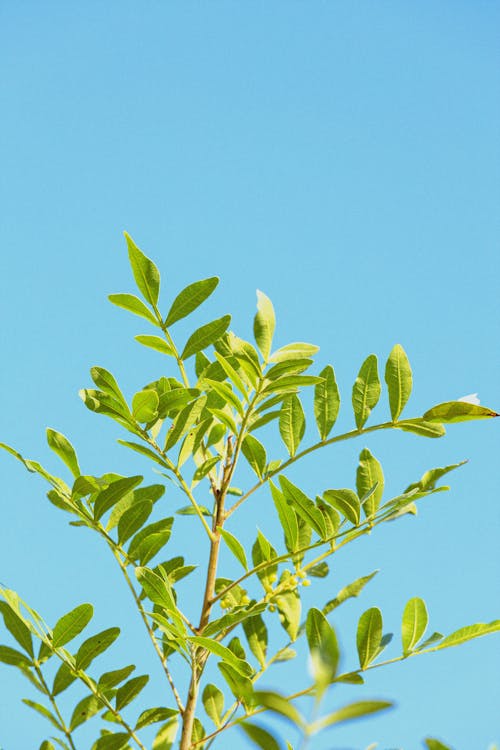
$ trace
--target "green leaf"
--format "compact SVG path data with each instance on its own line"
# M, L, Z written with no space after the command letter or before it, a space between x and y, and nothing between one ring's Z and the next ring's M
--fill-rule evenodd
M228 429L230 433L236 435L238 431L236 424L231 414L224 410L213 407L209 407L209 411L214 416ZM228 407L225 408L228 409Z
M154 316L139 298L134 295L122 293L120 294L113 294L108 297L109 301L118 306L146 319L155 326L159 326L159 323Z
M361 508L360 501L355 492L349 489L328 489L323 494L323 499L343 514L353 525L357 526L360 521L360 516Z
M109 648L119 636L121 630L117 627L113 627L100 632L84 641L79 648L75 657L75 667L77 670L82 669L87 669L94 659Z
M0 645L0 662L9 665L26 668L33 666L33 664L29 657L17 650L5 645Z
M428 750L453 750L449 746L444 744L440 741L434 738L427 738L424 740Z
M176 417L171 428L168 433L165 443L165 450L168 450L174 446L182 436L188 432L197 421L206 404L206 397L202 396L183 408Z
M174 518L170 517L152 523L143 528L135 534L130 543L128 550L129 557L135 560L139 561L140 565L144 565L152 559L168 542L170 538Z
M261 666L265 667L268 642L268 632L264 621L261 615L256 615L245 620L242 624L249 647Z
M284 476L280 474L279 480L285 499L292 504L294 509L299 516L314 529L321 538L326 538L326 527L323 515L312 500L305 495L300 489L293 484Z
M285 360L274 365L267 371L265 376L267 380L274 380L286 375L296 375L302 373L310 367L313 363L313 359L298 359L296 360Z
M102 391L109 396L116 402L117 406L122 408L124 414L130 414L129 409L126 401L113 375L103 367L93 366L90 371L91 377L96 386Z
M318 696L322 695L327 687L334 679L337 672L340 656L340 651L335 633L322 611L312 607L308 613L306 621L306 634L313 667L313 674L316 685Z
M153 708L147 709L141 713L137 721L135 728L136 731L152 724L169 719L178 714L178 711L174 709L162 707Z
M55 675L53 683L52 693L54 696L59 694L71 685L77 677L67 663L63 662L60 666Z
M126 232L124 233L128 248L129 259L133 274L138 288L147 302L154 308L158 301L160 285L160 275L156 266L135 244L131 237Z
M398 429L418 435L423 437L436 438L442 437L447 432L441 424L429 422L419 418L417 419L407 420L399 422L395 425Z
M357 579L340 590L335 598L331 600L321 609L326 616L328 614L347 600L358 596L369 581L378 573L378 569L372 573L366 576Z
M225 542L227 546L246 571L248 571L248 564L244 548L240 541L232 534L226 530L218 526L218 530Z
M488 408L479 405L461 401L451 401L437 405L425 412L422 418L428 422L447 423L452 423L500 416L498 413Z
M247 677L251 676L253 673L251 666L245 661L239 658L228 648L217 641L203 636L189 636L187 640L218 656L241 675Z
M144 567L136 567L135 572L136 578L143 588L146 595L153 603L158 605L166 610L170 613L176 613L177 609L171 586L165 579L148 568Z
M72 731L92 717L105 707L105 704L94 695L92 694L82 699L76 706L72 714L70 722L70 731Z
M438 481L448 473L466 464L468 461L462 461L455 464L436 468L426 471L419 481L408 486L405 492L407 493L414 489L424 492L434 490Z
M134 504L122 514L118 523L118 540L120 544L124 543L134 534L140 529L149 517L152 511L153 505L150 500L144 500Z
M489 623L479 623L463 627L446 637L435 646L428 648L425 652L435 651L459 645L478 637L500 631L500 619ZM418 652L423 652L420 648Z
M153 742L151 750L169 750L171 749L176 737L179 725L178 718L173 718L162 727L161 727Z
M32 638L30 630L20 617L16 613L12 607L4 601L0 601L0 611L3 617L5 626L21 647L32 656L34 656L34 652Z
M94 505L94 519L97 521L114 505L142 482L143 476L134 476L121 478L112 482L109 486L97 494Z
M203 387L209 392L214 391L221 397L226 404L232 407L242 416L244 415L244 410L242 404L241 404L237 395L235 395L230 385L226 382L221 382L207 378L203 378L202 383Z
M281 750L280 744L274 735L273 735L266 729L261 726L247 721L241 721L238 725L245 733L250 740L256 745L263 750Z
M288 698L276 692L270 691L255 691L253 696L256 704L264 707L290 720L295 725L299 727L304 726L304 719Z
M221 727L222 721L221 721L224 708L224 695L215 685L208 683L205 687L202 694L202 701L206 712L217 728Z
M324 381L315 385L314 406L314 413L320 436L322 440L326 440L332 429L336 421L340 406L340 397L334 371L331 365L327 365L320 374Z
M270 299L262 292L257 289L257 313L254 319L254 325L253 327L255 340L265 362L268 360L271 350L272 342L276 324L274 308Z
M356 486L358 495L361 499L369 493L376 484L376 488L363 505L363 509L366 517L370 517L376 513L382 499L384 488L384 476L381 464L371 453L367 448L361 450L356 476Z
M195 400L201 393L199 389L188 389L182 387L178 388L175 388L169 391L162 393L159 398L158 413L160 418L166 418L168 415L173 414Z
M393 422L397 421L405 406L409 399L412 389L412 373L408 358L404 350L401 345L396 344L392 350L387 361L385 371L385 381L388 388L390 409Z
M259 529L258 534L252 549L252 560L255 567L265 562L270 562L277 557L276 551ZM274 581L278 568L277 564L273 563L257 571L257 575L265 587Z
M130 737L129 732L118 732L104 735L100 737L92 748L92 750L126 750Z
M270 362L277 363L289 360L294 360L308 358L319 352L319 347L311 344L300 342L296 342L282 347L273 353L269 359Z
M270 481L271 492L273 499L284 534L286 547L289 552L295 552L298 548L298 527L297 518L294 510L286 500L282 492Z
M39 750L55 750L54 745L50 742L46 740L45 739L40 746ZM66 748L67 746L64 744L60 746Z
M380 396L381 388L378 374L377 357L373 354L368 356L361 367L353 388L352 395L352 402L355 418L356 425L359 431L362 429L372 410L378 402Z
M115 670L103 673L99 679L98 684L105 690L114 687L127 678L135 669L135 665L128 665L128 666Z
M138 335L134 337L136 341L144 346L155 350L159 352L168 356L175 356L175 353L171 346L163 339L161 337L153 335Z
M360 701L348 705L314 722L312 729L313 732L317 732L327 727L355 719L385 710L393 706L392 702L382 701Z
M295 641L298 635L299 631L301 612L301 599L296 589L292 591L287 591L278 595L274 600L279 613L280 623L290 637L291 641Z
M356 642L360 665L361 669L365 669L373 660L378 655L382 636L382 632L383 626L381 610L375 607L364 612L361 616L358 623Z
M81 604L58 620L53 630L52 641L53 648L58 648L66 644L78 635L88 624L93 616L93 608L91 604Z
M213 293L219 282L219 277L211 277L190 284L179 293L172 304L165 321L165 326L170 326L188 315L198 307Z
M165 468L169 468L168 464L158 455L148 448L140 444L132 442L119 439L117 442L133 451L141 454L147 456L147 457L160 465Z
M284 399L280 412L279 421L279 426L280 434L291 457L295 455L305 432L305 417L303 408L299 398L294 393Z
M193 475L193 481L197 482L204 478L211 470L215 466L220 462L221 456L216 455L211 457L202 463L195 471Z
M250 700L253 692L253 686L251 680L247 677L242 675L230 664L224 661L217 663L218 668L223 676L231 691L237 699L245 701Z
M28 706L47 719L60 731L64 731L62 726L56 716L55 716L44 706L31 700L23 698L22 701Z
M402 622L402 642L403 654L406 656L412 651L424 635L428 622L428 615L425 603L422 599L416 597L409 600L406 605L403 613Z
M227 376L234 386L239 390L247 401L247 389L242 379L236 370L226 358L216 351L215 356L217 360L225 372Z
M132 678L121 687L118 690L116 694L116 709L120 711L135 699L135 698L142 690L149 681L149 675L142 675Z
M132 401L132 412L134 419L141 423L149 423L157 417L158 413L159 398L157 392L151 389L145 389L135 394Z
M81 473L76 453L73 447L67 438L62 434L52 429L48 428L46 432L47 436L47 441L50 448L57 454L70 470L74 477L79 477Z
M267 462L267 458L265 449L258 439L251 435L247 434L244 439L241 448L243 454L246 459L259 478L261 480L264 474Z
M185 360L198 352L203 350L210 345L215 343L225 332L229 326L231 319L231 315L226 315L197 329L189 338L181 355L181 359Z
M322 378L317 376L305 375L290 375L282 377L270 382L261 392L260 400L273 393L282 393L289 392L294 393L298 388L306 386L316 386L322 382Z

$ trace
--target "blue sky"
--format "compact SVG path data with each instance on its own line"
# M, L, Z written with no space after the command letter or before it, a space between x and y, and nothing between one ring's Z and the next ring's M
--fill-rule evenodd
M478 391L483 403L498 409L498 283L499 193L498 4L487 2L147 2L68 3L23 1L3 4L0 17L2 139L0 293L2 344L0 439L60 471L44 440L46 425L71 437L87 473L128 472L139 464L116 445L117 428L85 410L76 393L89 383L88 368L95 363L112 369L129 395L158 374L163 364L155 352L140 351L132 336L148 328L107 303L107 293L133 290L121 232L126 228L162 270L163 308L187 282L217 273L221 289L197 320L231 311L235 331L250 337L256 287L274 300L278 318L277 341L312 340L321 347L318 364L334 363L344 403L340 426L351 427L350 390L361 361L373 351L383 360L395 342L402 342L412 362L415 386L408 413L416 417L432 404ZM366 444L382 462L394 494L429 468L468 458L471 462L449 478L452 490L423 505L419 517L391 525L334 561L332 577L317 587L324 600L354 578L381 568L362 598L346 605L334 621L346 654L345 667L354 662L354 631L358 616L369 606L381 606L388 628L397 630L406 599L421 595L428 603L432 627L446 633L465 624L499 617L498 503L495 470L498 460L498 423L452 425L442 441L428 441L404 434L385 434L313 457L293 474L308 491L352 484L359 451ZM124 617L123 645L115 647L116 664L133 657L156 669L121 584L98 540L66 525L66 519L44 499L44 486L5 455L0 457L2 480L0 544L0 580L17 590L51 621L81 601L95 601L97 626L107 627ZM361 748L377 740L380 749L420 747L424 735L441 736L457 750L479 750L497 739L498 641L494 637L371 673L365 688L331 692L331 707L351 699L397 697L398 711L325 736L313 748ZM43 740L46 725L19 702L31 689L4 667L0 672L0 744L3 750L25 750ZM279 536L264 492L233 527L245 536L258 524ZM276 673L267 683L283 690L301 682L305 659ZM186 520L177 548L188 558L197 551ZM234 735L219 747L245 746L242 736ZM155 704L155 682L147 697Z

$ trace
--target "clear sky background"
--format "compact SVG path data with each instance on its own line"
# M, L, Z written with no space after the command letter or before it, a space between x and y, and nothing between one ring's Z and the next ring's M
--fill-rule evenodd
M113 307L106 300L108 292L134 291L121 233L126 228L162 269L163 309L185 283L217 273L223 282L213 302L195 321L233 312L233 329L249 337L257 287L273 298L278 317L277 341L311 340L321 346L319 364L334 363L345 405L339 428L351 429L350 391L360 363L372 351L384 360L395 342L403 343L415 371L408 416L419 416L430 405L477 391L484 404L498 408L499 4L485 0L404 2L130 2L86 3L21 0L0 4L1 211L0 308L1 308L0 438L59 472L58 460L48 450L43 432L48 425L66 433L77 447L85 473L133 472L139 467L154 479L149 467L116 445L119 429L109 421L89 413L76 396L89 383L88 368L95 363L111 368L129 395L163 372L160 355L140 349L132 335L149 331L140 321ZM358 452L366 444L383 461L389 492L397 493L429 468L469 458L470 463L450 476L451 491L422 504L419 517L388 525L332 562L333 576L317 586L324 602L355 577L382 570L361 598L345 605L334 619L345 654L344 668L355 667L354 632L359 615L370 606L381 606L387 628L397 634L388 654L399 652L399 619L406 600L415 595L426 599L430 612L430 628L446 633L472 622L499 618L498 423L473 423L449 427L448 435L438 442L399 433L349 443L306 460L293 476L308 491L352 485ZM125 620L122 642L102 661L103 668L144 660L157 677L145 692L149 705L157 705L158 671L107 551L85 531L67 527L67 519L44 499L45 486L6 455L1 456L0 580L18 591L51 622L81 601L96 602L95 629ZM362 748L379 741L379 749L420 747L428 734L447 740L456 750L486 750L499 737L499 638L490 638L370 673L364 688L341 688L329 696L330 706L353 699L398 697L398 710L324 736L313 749ZM21 696L34 698L31 688L12 669L0 668L0 745L3 750L31 750L48 734L45 721L20 704ZM250 542L257 522L278 543L279 535L266 492L257 496L235 527ZM265 683L285 691L303 685L305 655L277 671ZM199 552L187 519L172 553L180 551L189 559ZM220 742L220 748L248 747L237 732ZM191 603L195 579L178 587ZM373 419L385 419L388 410L384 398ZM171 509L181 504L171 491L164 501ZM79 750L91 744L84 728ZM189 329L178 324L181 340ZM277 440L274 457L284 454Z

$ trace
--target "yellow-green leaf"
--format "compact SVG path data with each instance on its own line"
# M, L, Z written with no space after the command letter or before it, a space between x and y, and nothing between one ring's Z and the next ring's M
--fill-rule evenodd
M411 394L412 388L412 373L408 358L404 350L401 345L396 344L392 350L387 361L385 371L385 380L388 388L390 409L393 422L397 421L405 406Z

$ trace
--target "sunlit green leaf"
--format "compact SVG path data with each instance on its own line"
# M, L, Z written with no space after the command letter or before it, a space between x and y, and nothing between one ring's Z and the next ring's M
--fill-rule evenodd
M273 380L288 375L295 375L300 374L309 368L313 363L313 359L304 359L300 358L295 360L285 360L274 365L266 372L266 380Z
M290 455L295 456L305 432L305 417L303 408L299 398L294 393L284 400L280 411L279 424L280 434Z
M156 266L135 244L131 237L126 232L124 233L127 244L130 264L138 288L147 302L154 307L158 302L160 283L160 275Z
M424 740L428 750L452 750L451 747L434 738L427 738Z
M230 665L241 675L248 677L252 675L253 671L250 665L245 661L235 656L231 650L217 641L203 636L189 636L188 640L216 655L223 659L223 661Z
M142 482L143 476L134 476L121 478L112 482L108 487L100 491L96 497L94 505L94 519L98 520L114 505Z
M352 402L355 418L356 425L358 429L362 429L372 410L379 401L381 389L378 373L377 358L373 353L363 362L353 388L352 395Z
M165 443L165 449L166 451L173 447L182 436L188 432L197 421L206 403L206 397L202 396L193 402L185 406L176 417L171 428L168 433Z
M241 564L245 570L248 570L248 565L244 548L240 541L235 536L225 529L219 527L218 530L225 542L227 546L236 558Z
M382 499L384 488L384 476L381 464L371 453L367 448L361 450L356 476L356 487L359 498L365 497L376 484L376 488L363 504L363 508L364 512L367 517L374 515L378 508Z
M123 514L120 518L118 525L118 540L121 545L128 540L137 530L141 528L148 518L152 511L153 506L151 500L143 500L145 501L136 502L127 510Z
M93 366L90 371L91 377L97 387L106 394L114 399L119 407L122 409L124 414L129 414L128 405L113 375L103 367Z
M223 400L225 404L229 405L235 409L240 416L244 416L244 409L238 398L234 393L230 385L226 382L220 382L206 378L202 380L203 387L208 390L209 389L216 392Z
M360 512L361 510L360 501L355 492L349 489L328 489L323 494L323 498L335 508L351 522L355 526L359 524L360 520Z
M173 718L162 727L161 727L153 742L151 750L170 750L176 738L179 725L178 718Z
M91 604L82 604L60 618L54 627L52 638L52 644L54 648L58 648L66 644L78 635L87 625L93 617L93 608Z
M377 570L366 576L357 579L340 590L335 598L329 601L322 609L323 613L326 615L342 604L342 603L350 598L357 597L361 592L367 583L371 581L378 572Z
M169 517L151 523L137 532L131 541L128 550L129 557L135 560L139 561L140 565L144 565L148 562L166 545L170 538L173 522L173 517Z
M267 460L266 452L264 447L260 441L252 435L246 435L243 441L241 448L243 454L252 468L260 479L263 477L265 471Z
M326 527L324 517L313 501L309 498L297 487L284 476L280 474L279 479L281 488L286 500L292 504L294 509L298 515L312 527L321 538L326 538Z
M208 683L205 687L202 694L202 700L206 713L212 720L217 727L221 727L221 720L224 708L224 695L215 685Z
M247 619L243 623L243 627L250 649L262 667L265 667L268 642L268 632L264 621L260 615L256 615Z
M295 641L298 635L300 623L301 611L301 599L296 589L291 591L286 591L280 594L273 600L278 610L281 625L289 635L291 641Z
M92 694L82 699L76 706L72 714L70 722L70 731L72 731L92 717L105 707L105 704Z
M269 482L273 499L284 534L286 547L291 552L295 551L298 547L298 529L297 518L295 512L291 506L286 500L282 492L271 482Z
M247 389L242 379L237 371L228 360L227 358L223 357L220 353L216 351L215 356L217 360L225 372L228 378L246 399L247 397Z
M290 720L295 725L299 727L303 726L305 722L302 716L289 699L279 693L270 691L263 691L259 690L254 692L254 698L256 705L259 705Z
M274 309L271 300L262 292L257 289L257 313L255 316L253 329L256 342L265 362L269 359L275 327L276 322Z
M33 664L29 657L16 649L4 645L0 645L0 662L8 665L28 668L33 665Z
M144 346L155 350L159 352L168 356L175 356L175 353L171 346L163 339L161 337L153 335L135 335L135 340L139 343Z
M134 295L122 293L120 294L115 294L109 295L108 299L114 304L135 314L144 318L154 325L159 327L159 323L155 317L139 298Z
M149 681L149 675L140 675L132 678L121 687L118 690L116 694L116 710L122 710L127 705L132 702L135 698L142 690Z
M82 643L77 652L75 659L75 665L76 669L87 669L93 660L111 646L120 634L120 629L117 627L112 627L101 632L89 638Z
M256 724L244 721L237 724L245 733L250 740L256 745L263 750L281 750L280 744L274 735L273 735L266 729Z
M130 736L128 732L119 732L115 733L106 734L100 737L93 746L91 750L125 750L128 746Z
M321 371L320 376L324 380L315 386L314 405L314 412L317 426L322 440L326 440L334 425L338 415L340 404L340 397L334 371L332 365L328 365Z
M140 423L146 423L150 422L157 417L157 412L159 401L158 393L151 389L145 389L135 394L132 401L132 413L134 418Z
M382 637L382 629L383 627L381 611L375 607L364 612L359 619L356 639L359 661L361 669L365 669L373 660L378 654Z
M409 600L406 605L403 613L402 622L402 640L403 654L406 655L410 653L424 635L428 622L428 615L425 603L422 599L416 597Z
M254 566L258 566L265 562L270 562L278 556L274 548L259 529L258 534L252 549L252 559ZM257 571L257 575L265 587L274 581L277 573L277 564L271 564Z
M226 315L197 329L189 338L180 357L184 360L213 344L226 332L231 320L231 315Z
M0 611L3 617L5 626L23 649L32 656L34 656L33 644L30 630L20 617L16 613L6 602L0 600Z
M436 645L431 648L427 648L425 652L435 651L459 645L478 637L500 631L500 619L489 623L478 623L461 628L447 636ZM422 653L422 648L418 650Z
M495 417L499 417L499 414L488 408L479 405L461 401L450 401L435 406L431 409L425 412L422 418L429 422L446 423L450 423Z
M446 432L445 428L439 423L426 422L425 420L418 418L419 419L406 420L398 422L395 426L403 431L412 433L423 437L436 438L442 437Z
M67 438L62 434L52 429L48 428L46 432L47 436L47 441L50 448L57 454L70 470L74 477L78 477L81 473L77 457L75 450Z
M157 722L164 721L178 714L177 710L164 707L157 707L148 709L147 709L141 713L136 723L135 730L138 730Z
M293 360L311 357L319 351L319 347L311 344L299 342L296 342L291 344L286 345L275 351L269 359L270 362L277 363L293 359Z
M405 492L409 492L414 489L425 492L426 491L434 490L438 481L444 476L450 472L466 464L468 461L461 461L461 462L443 467L434 468L425 472L419 481L410 485L406 488Z
M335 633L322 611L312 607L308 613L306 621L306 633L312 664L314 678L318 695L321 696L325 689L333 680L337 672L340 655L340 651Z
M114 687L127 678L135 669L135 665L127 665L127 666L119 669L103 673L99 679L98 684L105 690Z
M253 691L253 686L251 681L248 677L244 676L239 672L230 664L224 661L217 663L217 665L233 695L238 699L245 701L251 698Z
M405 406L411 394L412 388L412 373L408 358L404 350L401 345L396 344L392 350L387 361L385 371L385 380L388 388L390 409L393 422L397 421Z
M218 277L211 277L190 284L179 293L172 304L165 321L165 326L170 326L188 315L198 307L213 293L219 282Z
M385 710L393 706L392 702L382 701L362 701L350 704L314 722L312 729L313 732L317 732L325 728L358 718Z

